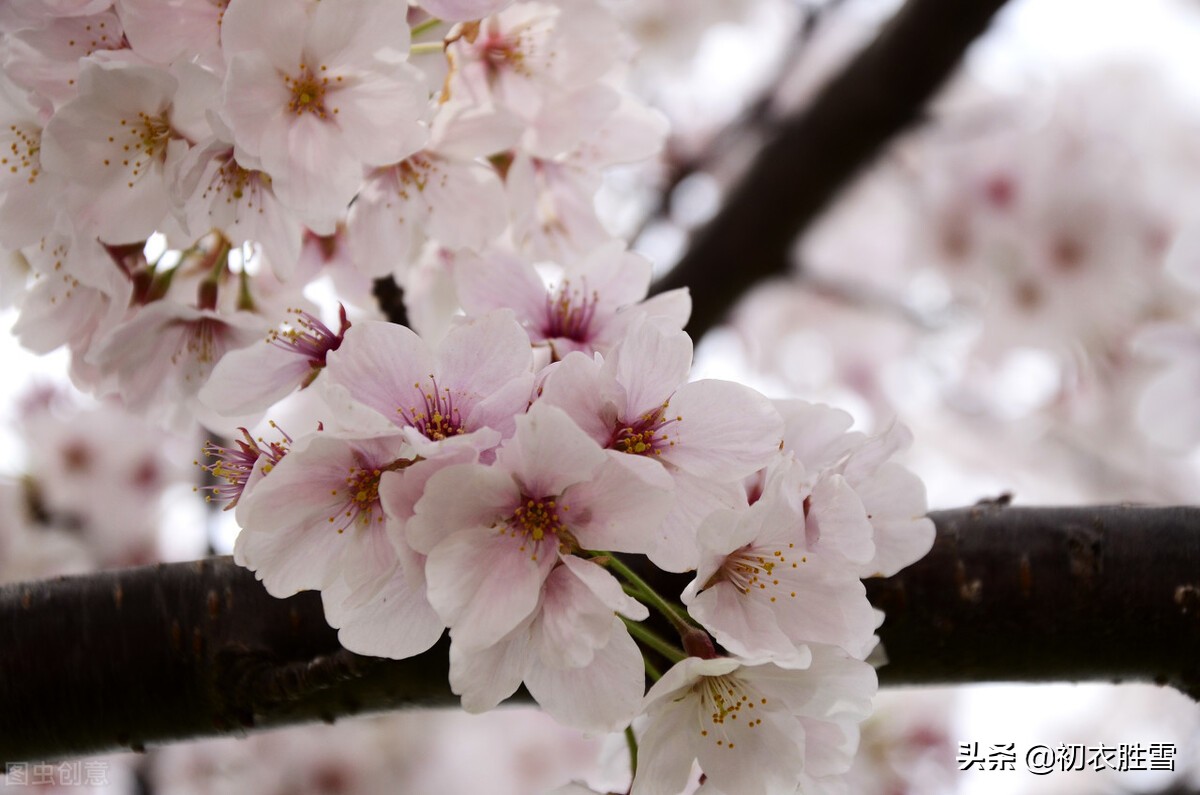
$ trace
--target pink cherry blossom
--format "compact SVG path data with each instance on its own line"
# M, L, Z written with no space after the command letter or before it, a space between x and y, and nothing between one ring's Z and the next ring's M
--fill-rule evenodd
M648 616L646 608L623 593L617 581L594 563L566 555L544 581L538 609L507 636L486 649L472 651L455 642L451 648L451 685L469 711L489 710L513 693L523 680L542 708L565 725L593 732L617 731L630 722L638 710L644 687L644 670L640 651L616 613L638 621Z
M127 243L144 240L159 227L169 208L168 169L187 152L187 144L172 126L173 102L179 81L169 73L158 68L114 62L87 61L79 72L78 96L62 106L48 123L42 137L41 159L47 170L72 180L74 190L67 196L77 224L109 243Z
M770 661L790 667L805 667L808 662L807 642L835 645L862 660L874 646L875 615L853 565L839 555L808 547L804 514L795 510L780 492L779 478L762 498L746 509L715 511L697 531L701 554L697 576L681 597L691 614L729 651L747 660ZM852 534L868 521L860 505L858 514L849 516ZM843 528L830 522L824 536L832 537Z
M310 313L297 309L290 311L296 317L281 328L271 329L264 344L252 345L228 353L218 362L205 386L200 390L199 399L222 414L234 416L263 411L298 387L302 389L310 385L325 368L327 355L339 348L350 324L342 307L339 332L335 333L318 318Z
M405 4L381 0L332 0L315 4L304 0L286 0L265 4L252 0L232 0L223 18L220 41L228 62L221 113L239 148L260 161L262 169L272 177L275 193L318 233L329 234L362 184L362 166L380 166L397 162L419 149L427 135L420 123L427 113L427 96L417 71L405 61L410 46Z
M548 289L531 265L509 254L498 252L477 259L465 258L456 265L455 279L460 299L468 314L479 314L503 307L511 307L528 332L532 343L549 346L555 358L562 358L572 351L607 353L625 334L629 324L640 312L660 317L681 329L687 318L680 302L662 297L643 303L650 284L651 268L649 260L626 250L623 243L612 241L596 250L577 266L564 269L556 284Z
M649 483L610 457L559 409L536 402L528 413L517 418L516 434L499 449L494 466L472 464L449 467L431 478L408 526L408 541L419 551L428 551L429 600L451 627L453 639L465 650L481 650L497 642L537 610L544 583L560 557L581 549L640 551L652 542L653 532L670 506L670 491Z
M343 345L327 356L327 378L344 388L352 399L371 408L402 429L422 457L434 456L440 448L465 444L486 449L494 446L503 436L511 434L514 416L528 405L533 383L532 356L526 335L509 312L498 311L452 328L435 351L408 328L388 323L365 321L347 331Z
M253 570L269 592L282 598L304 589L323 589L333 584L346 570L381 587L398 562L386 532L386 518L379 499L379 484L382 473L410 466L415 457L400 435L358 438L325 433L307 437L306 443L295 445L251 492L244 494L238 509L238 519L243 528L234 550L237 563Z

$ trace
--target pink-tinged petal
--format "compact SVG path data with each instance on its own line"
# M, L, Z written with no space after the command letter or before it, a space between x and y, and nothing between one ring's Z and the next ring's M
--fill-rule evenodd
M407 523L414 517L416 505L423 495L429 479L439 471L454 465L476 463L477 451L465 447L441 454L435 458L419 461L404 469L385 473L381 476L379 491L381 504L388 518L388 531L399 556L413 554L407 536ZM440 535L428 543L425 548L430 548L440 539ZM478 526L479 521L470 521L465 526ZM487 513L481 512L478 517L483 517Z
M285 598L304 590L320 589L329 585L340 572L336 565L346 541L334 531L310 521L304 530L299 532L243 530L235 543L234 558L238 564L254 571L266 590L277 598ZM288 501L297 502L303 499L301 490L293 490ZM298 521L311 520L311 516L297 514ZM253 495L261 493L261 486Z
M805 744L806 774L820 778L838 775L847 771L852 764L859 745L860 734L858 725L848 720L839 722L801 718L805 731ZM803 791L807 793L818 789L814 786Z
M456 641L451 644L449 678L452 690L462 697L462 706L467 712L481 713L492 709L515 692L523 680L528 664L529 623L527 620L506 637L485 649L468 650Z
M932 521L926 517L927 505L924 485L920 478L899 464L889 462L880 467L871 478L858 485L857 490L874 528L875 557L859 569L859 576L891 576L925 556L932 547L937 533Z
M211 376L198 395L200 401L222 415L240 416L264 411L299 387L313 372L312 362L306 358L290 353L265 341L226 354L216 365Z
M563 566L571 570L608 609L636 621L645 620L650 615L645 605L626 595L620 584L606 569L590 561L572 555L562 558Z
M842 473L852 486L856 487L870 476L875 470L896 453L909 447L913 438L911 431L905 426L897 421L893 422L884 433L869 438L854 450L852 455L843 468Z
M234 56L230 59L223 91L222 119L229 127L238 145L250 155L257 157L265 150L271 151L279 167L287 153L280 148L287 142L285 137L287 123L286 110L290 97L287 87L269 60L261 53L251 50Z
M427 201L430 207L428 234L447 247L453 249L468 248L474 251L480 251L499 236L507 226L507 205L502 183L494 170L473 161L441 160L441 178L432 180L426 186Z
M488 527L509 517L520 502L522 492L509 473L498 468L474 464L462 464L447 467L433 474L424 485L423 493L413 507L414 513L406 527L406 539L416 551L427 553L450 535L468 528ZM386 498L399 497L404 498L403 494L391 493Z
M565 411L578 426L600 445L607 445L619 420L618 407L623 407L628 403L624 390L610 374L603 371L601 364L583 353L573 352L551 367L543 384L539 401L555 406Z
M750 661L774 661L791 668L804 667L807 663L807 654L801 654L791 639L780 629L775 614L760 600L741 593L731 583L719 583L694 596L686 592L683 599L689 613L707 629L719 643L732 653Z
M569 487L563 494L562 502L571 507L571 514L566 520L577 540L587 549L645 554L657 548L659 529L674 503L672 479L658 463L642 458L607 450L607 460L589 479Z
M854 577L854 573L815 556L804 556L808 559L790 560L774 572L775 576L767 590L756 595L757 600L771 608L781 631L795 643L822 643L840 647L858 659L864 658L874 646L875 614L866 598L864 585ZM777 601L768 602L773 596Z
M478 20L496 13L511 4L512 0L422 0L419 5L435 17L449 21L463 21Z
M341 558L338 562L344 580L353 593L353 599L346 607L353 608L369 600L385 585L391 573L398 564L398 558L386 528L386 518L381 512L375 521L366 524L356 523L348 529L347 534L351 535L350 543L344 546Z
M639 764L630 795L678 795L686 787L694 762L697 725L695 705L686 699L673 703L669 703L653 716L652 722L639 739Z
M713 511L746 506L746 492L739 483L716 484L681 472L674 472L675 497L673 506L656 534L656 544L647 554L651 561L664 570L678 572L695 569L700 561L696 535L697 529Z
M516 434L503 445L497 455L497 464L512 472L520 482L525 494L533 498L552 497L563 494L569 486L589 480L607 460L604 450L584 433L562 410L539 402L534 404L527 413L517 418Z
M331 96L331 103L337 108L337 127L342 145L352 151L359 162L374 166L382 166L397 162L420 150L428 140L428 129L420 123L427 113L428 101L421 74L415 67L405 63L393 66L384 73L366 73L356 76L353 88Z
M339 128L307 113L292 120L287 129L283 151L278 156L268 149L260 153L265 171L271 175L276 195L284 205L298 214L312 231L324 235L334 234L337 222L343 218L351 201L361 187L364 177L362 161L348 149Z
M639 312L651 319L663 322L678 328L684 328L689 320L692 309L692 302L688 288L679 288L652 296L641 302L634 307L621 312L618 317Z
M479 650L496 643L534 612L538 604L542 585L557 557L556 550L546 545L534 545L501 529L478 528L458 532L445 539L429 553L426 565L428 599L451 629L454 642L466 650Z
M240 53L261 53L274 69L293 70L302 59L302 47L308 22L307 3L303 0L285 0L265 4L250 0L231 0L222 18L221 31L221 46L228 59Z
M605 361L604 371L612 375L626 390L628 399L624 418L631 422L644 414L657 411L686 380L691 367L693 350L691 339L685 332L662 324L642 319L633 325L624 341L616 347Z
M610 312L618 308L635 304L645 298L652 275L652 264L643 256L626 249L626 243L621 240L613 240L597 247L565 275L569 278L580 280L581 287L585 287L588 292L594 291L599 294L600 301Z
M787 535L796 533L800 517L782 501L760 501L753 506L736 509L720 509L712 511L701 523L696 533L696 539L700 552L700 562L694 584L698 589L708 582L724 564L728 556L738 550L755 545L760 537L777 534L784 547L791 539L783 540Z
M427 344L410 329L394 324L376 321L358 321L348 330L341 346L328 354L326 378L344 386L354 399L375 410L397 425L404 425L400 411L424 403L420 382L425 382L434 371L434 358Z
M809 667L803 671L792 671L769 664L745 667L739 672L742 677L752 683L770 699L785 705L788 709L805 718L864 720L871 715L873 698L878 688L876 672L870 664L852 658L844 651L835 647L812 644L811 649L813 659Z
M425 597L424 581L411 582L402 567L396 567L383 587L370 601L350 609L345 604L351 597L349 586L339 580L321 592L326 618L331 627L339 628L338 639L344 647L359 654L404 659L422 653L434 645L446 628Z
M367 543L382 560L380 567L395 565L395 554L383 534L385 525L377 502L356 500L351 491L371 488L369 483L347 484L358 473L393 461L405 450L398 437L350 440L331 436L315 436L303 448L291 450L251 492L244 493L238 505L238 518L245 528L235 543L235 561L253 570L271 594L287 597L301 590L326 587L342 574L343 558L349 546ZM379 575L379 569L372 566L371 573Z
M619 104L619 93L612 87L602 83L591 83L570 91L555 90L548 94L546 101L521 140L523 149L538 158L553 159L574 149L609 117Z
M532 384L533 357L528 338L511 311L497 311L480 317L468 319L450 330L439 346L437 357L438 373L446 384L461 387L468 385L475 399L482 399L507 386L517 378L525 385L523 397L526 403ZM513 413L524 409L525 405L513 406Z
M782 421L769 400L754 390L739 384L715 380L703 380L683 385L672 398L667 413L683 418L674 425L675 445L663 451L664 459L695 476L721 481L742 478L766 466L777 453L782 439Z
M541 666L559 669L578 668L590 664L596 651L610 641L614 611L598 599L586 582L577 575L572 567L560 565L551 572L543 587L541 608L534 624L534 644ZM601 571L601 575L612 577Z
M493 252L484 257L462 257L456 265L454 276L460 302L468 315L482 315L497 309L509 308L515 312L519 321L527 326L539 326L547 310L547 291L545 285L531 266L513 255L501 252Z
M357 268L372 279L393 274L398 260L405 262L413 259L419 245L425 239L423 230L427 222L428 209L423 203L401 198L390 169L371 175L350 208L346 226L348 242Z
M607 644L596 651L593 660L581 667L564 669L534 662L524 678L530 692L548 714L565 725L585 731L598 733L619 731L637 715L644 689L645 675L641 652L620 619L609 616L611 638Z
M740 795L770 795L793 792L804 769L804 730L798 718L775 710L759 710L755 714L755 725L752 729L749 720L727 720L719 726L720 731L709 730L709 736L697 748L697 757L702 769L712 784L725 792L736 792ZM751 685L744 684L746 694L757 693ZM713 737L719 738L724 744L719 747ZM736 747L732 754L729 746Z
M321 63L329 66L349 64L368 66L375 60L392 63L404 60L409 51L410 36L406 5L385 0L324 0L311 9L312 22L307 28L304 42L306 51Z
M810 499L810 508L807 518L807 538L814 542L814 547L835 552L850 561L861 564L871 560L875 553L874 530L859 496L842 475L830 474L819 479L813 489Z
M797 400L781 400L773 402L784 419L784 452L791 452L806 469L814 472L833 465L864 438L860 433L848 433L854 418L847 412L824 405Z

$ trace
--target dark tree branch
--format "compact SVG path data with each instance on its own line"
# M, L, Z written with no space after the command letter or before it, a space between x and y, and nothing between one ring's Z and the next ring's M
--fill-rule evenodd
M386 276L373 280L372 292L378 303L380 310L390 322L400 325L408 326L407 310L404 300L403 290L393 276Z
M1005 0L909 0L874 41L834 78L802 112L779 121L777 130L729 196L720 212L697 233L679 264L652 287L655 293L686 286L692 290L693 311L688 330L696 339L718 323L743 292L762 279L787 273L791 246L799 234L813 222L851 178L880 152L886 143L918 119L923 108L959 62L968 45L982 33Z
M457 703L447 684L448 644L445 638L429 652L404 662L365 657L343 650L324 621L319 596L309 591L282 601L270 597L249 572L221 558L192 563L153 566L0 588L0 755L6 761L53 758L317 720L416 705ZM889 615L880 632L890 662L879 670L882 684L1073 680L1156 681L1200 696L1200 508L1014 508L996 504L933 513L939 536L931 554L896 577L868 582L868 597ZM689 578L659 573L657 585L677 595Z

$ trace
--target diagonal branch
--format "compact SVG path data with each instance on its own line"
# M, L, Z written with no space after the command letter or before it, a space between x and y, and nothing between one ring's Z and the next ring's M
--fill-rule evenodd
M874 41L830 81L807 108L782 121L716 216L697 233L679 264L652 287L655 293L686 286L692 290L693 313L687 330L697 339L719 322L740 296L761 279L787 274L791 245L859 171L877 156L887 142L919 119L922 109L959 62L968 45L980 35L1006 0L909 0Z
M53 758L319 720L415 705L457 703L448 686L448 639L424 654L402 662L366 657L343 650L324 621L319 595L309 591L284 600L272 599L250 573L224 557L191 563L151 566L0 588L0 755L6 761ZM879 671L882 684L1073 680L1141 680L1169 684L1200 697L1200 508L1091 507L1087 508L1018 508L990 505L932 513L939 534L932 554L895 577L868 582L868 596L889 615L880 632L890 662ZM656 588L678 594L688 578L657 573Z

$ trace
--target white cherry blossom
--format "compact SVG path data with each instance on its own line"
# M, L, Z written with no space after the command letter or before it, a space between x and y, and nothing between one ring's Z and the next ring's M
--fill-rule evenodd
M822 731L822 724L854 725L870 714L870 701L876 689L875 671L867 664L845 658L835 650L815 646L813 662L807 669L786 669L771 664L746 665L734 658L699 659L693 656L677 664L647 692L644 708L650 718L641 738L638 770L631 795L676 795L686 783L694 759L698 761L709 783L720 792L756 795L794 792L809 769L826 774L850 761L836 745L810 742L808 737Z
M405 61L410 46L405 4L381 0L328 0L320 3L292 0L264 4L253 0L232 0L222 20L221 41L228 63L221 114L239 148L261 161L261 168L272 177L275 193L317 232L329 235L362 184L362 166L381 166L397 162L420 148L427 134L420 122L427 115L427 98L418 72Z

